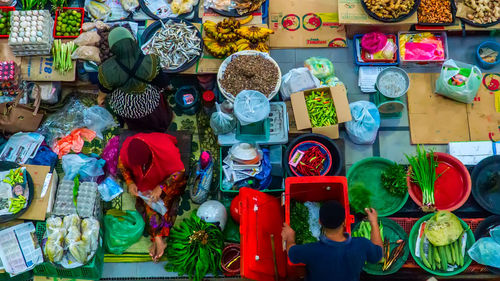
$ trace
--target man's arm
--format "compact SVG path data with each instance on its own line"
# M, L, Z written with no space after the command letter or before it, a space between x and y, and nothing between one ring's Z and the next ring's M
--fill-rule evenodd
M371 242L376 245L380 246L383 250L383 243L382 238L380 234L380 231L378 221L378 215L376 210L372 208L366 208L365 210L367 214L371 227Z
M281 233L283 242L287 243L286 244L286 250L288 254L290 248L295 245L295 233L294 231L288 224L284 223L283 226L282 231Z

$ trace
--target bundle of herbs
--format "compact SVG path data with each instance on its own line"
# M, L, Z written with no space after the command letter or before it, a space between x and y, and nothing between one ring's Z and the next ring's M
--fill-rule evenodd
M298 201L293 201L291 205L290 212L290 226L295 232L296 237L295 239L296 244L300 245L303 244L317 242L317 240L312 234L309 223L309 210L304 203L296 202Z
M406 180L407 170L404 166L396 163L390 166L382 173L381 178L381 182L383 187L391 194L397 196L402 197L406 195L408 189Z
M411 171L411 180L420 187L422 194L422 210L425 212L431 212L435 211L434 185L436 180L443 174L437 175L436 170L439 164L432 150L426 151L423 146L417 145L416 155L414 156L405 155L410 165Z
M165 270L178 272L179 276L186 274L194 281L201 281L208 272L217 275L220 269L222 250L224 246L224 237L220 229L215 225L204 221L197 217L194 211L191 216L183 220L179 227L175 227L171 230L167 250L167 254L168 262Z
M371 208L371 200L372 192L366 188L365 184L360 182L356 182L349 187L348 193L350 206L351 206L354 212L359 213L365 213L365 208Z

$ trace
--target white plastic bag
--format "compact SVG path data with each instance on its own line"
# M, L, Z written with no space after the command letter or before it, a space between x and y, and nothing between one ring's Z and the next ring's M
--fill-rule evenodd
M455 61L451 59L443 63L440 76L436 81L436 93L457 101L465 103L472 103L482 82L482 75L480 70L477 66ZM460 85L456 85L452 82L463 79L462 84Z
M373 103L366 101L359 101L350 104L350 108L352 117L352 121L349 121L345 123L346 130L349 136L353 143L360 144L373 144L377 136L377 133L380 126L380 115L377 108Z
M103 131L109 128L118 126L113 117L105 108L96 105L89 108L85 109L84 114L84 122L86 127L96 132L96 136L101 139L103 139Z
M291 70L282 77L282 81L280 91L283 100L289 100L292 93L298 92L310 89L317 88L320 86L320 80L314 76L310 70L304 66L300 68L295 68Z
M138 197L142 198L146 204L147 204L155 211L163 216L168 210L162 200L157 200L159 201L153 202L150 197L150 196L139 191L138 193Z
M235 117L231 115L221 111L220 105L216 104L217 111L213 113L212 114L210 120L210 126L213 130L216 135L225 134L226 134L232 131L236 126L236 122Z
M261 121L269 116L270 110L270 105L268 100L266 96L258 91L250 90L242 90L236 97L234 103L234 113L236 117L242 125L246 125Z

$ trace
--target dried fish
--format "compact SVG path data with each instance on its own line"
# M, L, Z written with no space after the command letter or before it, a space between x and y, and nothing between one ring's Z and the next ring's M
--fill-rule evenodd
M168 70L174 70L179 68L183 65L190 62L202 53L201 43L201 39L198 35L198 31L194 26L186 24L185 22L178 22L169 20L166 22L161 21L162 26L143 47L144 52L147 54L155 54L159 57L161 68Z

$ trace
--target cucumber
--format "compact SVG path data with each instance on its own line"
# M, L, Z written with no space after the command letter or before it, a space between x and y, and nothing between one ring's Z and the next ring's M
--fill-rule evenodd
M462 254L462 236L460 237L459 238L457 242L458 248L459 264L457 265L462 266L464 265L464 256Z
M441 260L442 271L446 271L448 264L446 255L444 247L440 246L442 247L438 247L439 253Z
M420 244L420 257L422 261L427 268L432 268L428 260L425 255L424 248L424 240L425 236L424 235L421 237Z
M449 245L445 246L444 247L445 252L447 259L448 263L450 263L450 265L453 261L453 259L450 247L449 246Z
M428 260L431 266L431 269L434 270L435 270L436 266L436 263L434 257L434 253L433 253L435 250L433 246L429 242L428 255Z
M434 247L434 252L433 250L434 254L433 252L434 256L434 259L437 264L437 266L440 266L441 262L441 260L439 256L438 248L436 247Z
M452 255L453 259L453 263L452 264L456 265L458 262L458 257L456 249L453 242L449 245Z

